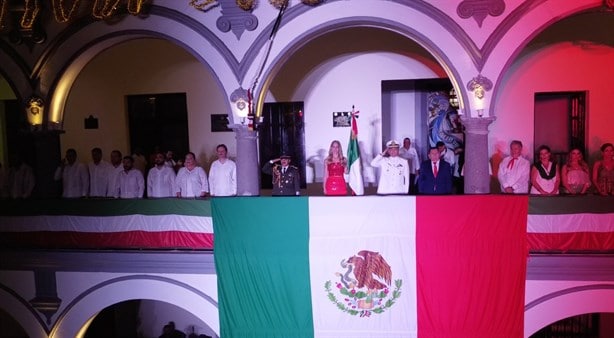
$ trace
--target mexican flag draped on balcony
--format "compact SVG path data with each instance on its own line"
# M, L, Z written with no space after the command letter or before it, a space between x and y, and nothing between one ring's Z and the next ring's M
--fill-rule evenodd
M215 237L215 257L218 285L221 337L472 337L522 337L527 248L526 244L527 196L499 196L487 195L451 199L447 196L279 197L212 199L212 209Z

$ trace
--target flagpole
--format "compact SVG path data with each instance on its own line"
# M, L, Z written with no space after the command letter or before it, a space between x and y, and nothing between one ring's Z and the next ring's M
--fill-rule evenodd
M353 196L354 195L364 195L364 188L361 165L360 152L357 139L358 133L357 124L357 120L359 112L355 111L355 106L352 104L351 121L351 126L350 137L348 145L348 171L349 177L348 181Z

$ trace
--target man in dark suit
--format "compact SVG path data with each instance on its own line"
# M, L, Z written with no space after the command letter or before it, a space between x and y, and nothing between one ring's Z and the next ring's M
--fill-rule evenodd
M267 174L272 175L273 188L272 193L273 196L300 196L300 175L299 170L297 167L290 165L291 160L291 156L284 154L278 158L270 160L263 166L262 171Z
M431 147L428 154L429 160L423 161L420 167L420 173L418 179L418 188L420 194L450 194L452 191L452 177L450 164L440 158L440 153L436 147Z

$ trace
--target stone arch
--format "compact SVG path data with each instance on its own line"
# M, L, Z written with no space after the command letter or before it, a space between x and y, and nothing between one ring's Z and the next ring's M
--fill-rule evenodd
M470 79L476 74L475 65L479 58L475 47L460 28L449 18L445 19L441 12L426 3L418 2L409 4L392 1L382 3L375 7L365 3L351 3L346 9L341 2L331 2L295 15L289 14L286 22L277 33L271 53L271 59L266 65L255 91L256 95L257 111L261 109L268 87L283 63L308 42L333 30L355 27L373 27L392 31L416 42L429 52L442 66L459 95L462 109L469 113L467 95L463 85L465 78ZM258 62L253 62L249 74L253 76L258 73ZM464 51L466 57L458 57L459 51ZM473 59L473 63L461 62L467 58ZM299 36L295 36L295 28L302 32ZM440 34L430 34L435 28ZM303 27L313 27L304 31ZM351 13L347 12L351 7ZM247 88L252 84L246 84ZM442 22L436 21L441 18Z
M10 87L18 100L23 101L32 93L26 92L26 90L30 90L30 85L29 74L30 70L29 67L22 62L17 58L12 57L13 53L12 48L5 43L4 41L0 40L0 63L3 67L0 67L0 76L4 77Z
M590 284L563 289L546 294L531 302L525 305L524 336L528 337L548 325L562 319L577 315L589 313L610 312L614 313L614 284Z
M35 338L40 337L47 337L46 326L41 316L37 313L35 309L31 307L27 300L23 299L18 293L7 286L0 284L0 305L5 312L11 315L21 326L25 330L29 337Z
M579 0L574 2L562 3L543 2L536 4L528 2L515 9L505 18L487 39L482 49L485 53L486 59L482 73L493 81L494 85L489 100L488 106L490 111L494 111L497 99L503 89L502 82L525 47L539 34L552 25L573 15L602 6L602 2L590 0ZM543 21L544 17L552 19Z
M219 336L219 319L218 306L214 297L183 282L171 278L149 275L132 275L112 279L96 285L83 292L69 303L59 315L49 337L80 337L90 320L102 309L123 301L138 299L146 299L164 302L177 306L189 312L201 319Z
M192 17L164 7L154 6L145 22L138 18L128 18L115 25L107 25L103 22L92 22L86 27L61 36L54 45L49 47L39 62L34 72L40 76L41 94L47 98L50 107L46 110L46 120L50 122L51 129L60 129L63 119L63 113L67 97L71 87L81 70L97 55L104 50L120 43L141 38L158 38L168 40L179 46L195 57L214 77L218 86L228 93L236 89L237 83L231 79L236 78L240 65L232 53L217 36ZM173 27L173 30L159 31L157 27ZM230 104L227 111L230 112Z

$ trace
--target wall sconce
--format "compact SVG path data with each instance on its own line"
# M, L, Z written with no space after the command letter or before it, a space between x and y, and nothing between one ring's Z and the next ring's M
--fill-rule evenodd
M249 105L248 94L247 90L241 88L237 88L230 96L231 107L234 114L241 118L241 124L245 124L245 121L249 113Z
M28 123L32 126L37 126L42 125L43 121L44 111L44 102L41 98L37 97L31 97L26 103L26 107L25 107L27 119L28 119Z
M473 95L474 93L473 100L473 105L475 108L479 118L483 117L484 109L484 102L485 92L484 88L480 85L476 85L474 88Z
M472 105L475 110L477 114L480 118L484 116L484 111L486 98L486 92L492 89L493 86L492 81L480 74L471 80L467 85L468 90L473 93L472 101Z

